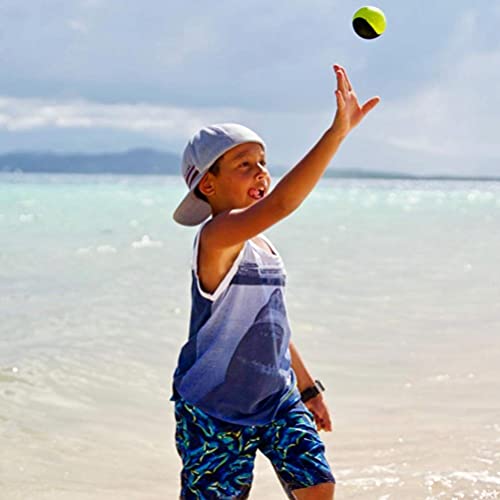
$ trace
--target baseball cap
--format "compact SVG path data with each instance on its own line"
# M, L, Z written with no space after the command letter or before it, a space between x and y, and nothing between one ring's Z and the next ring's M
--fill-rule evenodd
M255 142L261 145L265 150L265 144L261 137L250 129L242 125L233 123L224 123L204 127L195 134L188 143L184 151L182 161L182 175L188 187L189 191L178 206L173 215L174 220L180 224L188 226L198 225L211 215L211 208L209 204L196 196L194 191L203 176L220 156L239 144L250 142Z

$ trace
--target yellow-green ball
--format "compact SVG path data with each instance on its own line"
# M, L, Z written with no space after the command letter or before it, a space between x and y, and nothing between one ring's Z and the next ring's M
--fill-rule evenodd
M352 23L354 31L361 37L365 39L374 39L381 35L386 30L386 19L383 11L378 8L370 6L366 6L361 8L354 14Z

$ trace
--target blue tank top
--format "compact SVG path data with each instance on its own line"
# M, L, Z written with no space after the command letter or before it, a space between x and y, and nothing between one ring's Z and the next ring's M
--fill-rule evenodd
M291 364L289 345L291 331L287 317L284 298L286 275L282 260L270 241L260 235L274 253L266 251L251 240L246 241L233 265L212 295L202 290L197 273L198 249L201 228L195 238L192 269L192 307L188 342L182 347L174 377L174 399L179 396L214 417L229 422L244 425L263 425L273 420L278 412L296 404L300 398Z

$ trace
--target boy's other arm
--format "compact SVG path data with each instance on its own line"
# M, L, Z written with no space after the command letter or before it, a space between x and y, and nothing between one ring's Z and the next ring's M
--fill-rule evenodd
M313 413L318 430L332 431L332 423L328 407L327 407L323 396L321 393L316 396L305 403L308 409ZM292 369L294 370L297 380L297 386L300 392L314 385L314 380L304 363L298 351L293 342L290 342L290 350L292 365Z
M366 114L378 104L380 97L373 97L362 106L359 104L355 93L343 67L335 65L334 69L337 77L337 88L336 92L337 110L333 123L316 144L297 165L284 176L269 195L247 208L234 210L219 214L205 227L203 238L208 245L213 248L225 248L235 246L257 235L289 215L298 208L320 179L343 140L354 127L359 124Z

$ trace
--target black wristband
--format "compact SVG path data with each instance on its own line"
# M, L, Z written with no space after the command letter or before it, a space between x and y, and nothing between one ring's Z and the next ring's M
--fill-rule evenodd
M325 391L325 387L323 385L319 380L315 380L315 382L313 386L309 387L300 393L302 402L306 402L315 397L320 393L324 391Z

